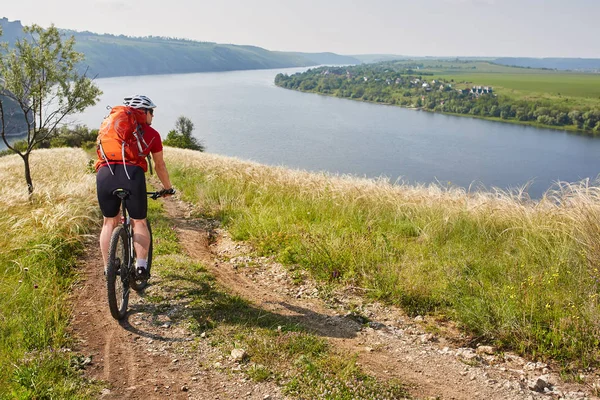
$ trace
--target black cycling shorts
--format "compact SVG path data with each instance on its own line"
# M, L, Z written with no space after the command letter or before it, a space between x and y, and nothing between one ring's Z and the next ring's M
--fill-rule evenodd
M146 184L144 171L141 167L128 165L126 166L130 179L127 176L123 165L111 165L110 167L115 175L112 175L108 166L103 166L98 170L96 179L97 187L97 196L101 211L104 216L110 218L117 216L120 211L121 201L117 196L113 195L114 190L119 189L127 189L131 193L126 202L126 207L130 217L134 219L145 219L147 216L147 210L148 200L146 192Z

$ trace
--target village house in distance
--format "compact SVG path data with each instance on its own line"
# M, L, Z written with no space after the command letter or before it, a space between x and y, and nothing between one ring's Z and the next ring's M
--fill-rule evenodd
M414 77L407 77L409 80L409 86L413 88L422 89L429 93L437 88L440 91L445 91L452 90L452 84L443 82L435 79L430 82ZM478 85L470 88L456 89L456 92L463 95L471 95L475 97L478 97L482 95L489 95L493 94L493 87L489 86L484 86ZM326 76L332 75L340 77L345 75L347 80L353 80L354 76L352 72L347 69L344 71L338 68L332 68L330 69L326 69L321 72L321 75ZM401 77L387 77L385 80L386 85L402 85L406 81ZM362 76L362 81L367 83L371 80L378 82L382 81L382 78L374 77Z

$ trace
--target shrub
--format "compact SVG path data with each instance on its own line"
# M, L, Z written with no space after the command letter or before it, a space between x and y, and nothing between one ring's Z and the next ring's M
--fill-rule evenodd
M196 138L191 135L194 128L193 122L184 116L180 116L176 122L176 129L169 131L166 140L162 143L167 146L196 150L201 152L205 150L204 145Z

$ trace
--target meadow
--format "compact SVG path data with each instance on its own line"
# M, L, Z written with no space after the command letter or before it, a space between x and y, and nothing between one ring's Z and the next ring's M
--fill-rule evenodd
M600 190L587 182L556 187L537 202L505 192L468 192L436 186L394 186L387 182L317 174L265 166L222 157L181 150L169 150L168 160L174 181L186 200L196 204L204 215L221 220L234 238L252 243L260 254L272 256L291 268L302 268L323 285L347 285L363 288L370 298L399 306L412 316L428 314L440 319L453 321L477 343L489 343L533 358L558 361L566 370L598 365L599 324L598 297L600 250L596 239L600 233Z
M447 79L461 80L471 82L475 85L484 85L492 86L505 93L522 93L523 97L529 94L544 94L552 96L574 97L592 99L597 102L600 101L600 74L556 73L520 74L511 73L507 74L479 73L467 73L463 75L440 75Z
M465 88L473 86L492 86L496 93L508 96L514 99L531 100L543 99L566 103L576 104L586 107L598 107L600 103L600 74L525 68L504 66L485 62L477 62L459 63L448 61L427 61L422 63L419 72L432 73L432 79L439 78L456 83L455 88Z

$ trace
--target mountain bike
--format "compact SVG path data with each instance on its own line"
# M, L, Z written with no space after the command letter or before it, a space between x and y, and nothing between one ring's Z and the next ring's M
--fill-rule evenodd
M136 275L135 266L136 255L133 243L133 229L126 208L126 202L130 194L129 190L117 189L112 193L121 199L121 224L112 231L108 254L108 262L106 272L106 278L109 308L112 316L116 319L123 319L127 312L130 288L139 291L143 290L147 285L151 270L153 245L150 221L146 219L148 228L150 241L147 260L147 275L143 278ZM147 192L148 197L155 200L164 195L174 193L173 189L156 192Z

